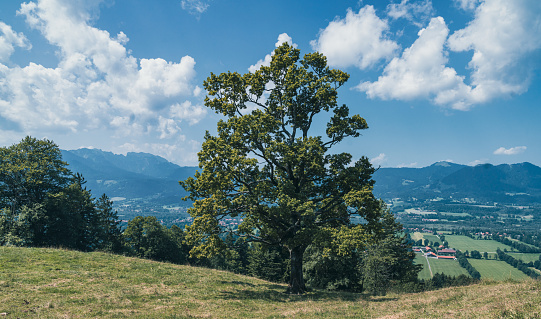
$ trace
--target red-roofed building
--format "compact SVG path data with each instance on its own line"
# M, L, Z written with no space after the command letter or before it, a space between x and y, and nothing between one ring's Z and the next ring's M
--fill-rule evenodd
M442 249L437 251L438 253L438 255L449 256L454 256L456 254L456 250L447 248L446 249Z

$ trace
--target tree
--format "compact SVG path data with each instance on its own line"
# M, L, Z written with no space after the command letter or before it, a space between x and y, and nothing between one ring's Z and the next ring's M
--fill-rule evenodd
M167 261L175 263L184 263L186 260L186 250L182 243L184 240L182 230L177 226L173 226L170 230L164 226L153 216L142 217L138 216L128 222L128 226L123 233L124 240L128 254L139 257L161 261Z
M242 75L235 72L212 74L203 84L209 95L204 104L226 118L218 123L216 136L206 133L202 149L198 154L200 171L180 184L191 194L186 198L195 201L189 212L195 221L187 229L187 239L196 246L190 252L196 256L208 256L217 253L226 246L220 236L223 231L233 231L249 241L284 247L289 253L290 267L289 293L303 293L306 289L303 277L303 256L308 245L315 241L325 241L336 246L340 255L351 249L360 249L378 228L377 223L380 205L372 193L374 170L366 156L353 163L350 153L331 153L333 147L348 137L358 137L361 131L368 127L365 120L358 115L350 115L347 105L337 106L337 91L348 79L348 74L328 67L325 57L318 53L306 54L301 60L300 51L285 43L276 49L269 66L263 66L255 72ZM222 229L219 221L226 216L241 217L242 221L237 229ZM317 136L317 130L324 116L329 116L326 126L325 136ZM351 218L356 215L364 219L364 224L354 224Z
M27 136L20 143L7 147L0 148L0 207L5 207L9 208L13 211L18 211L22 205L32 205L36 203L42 203L52 194L58 193L72 182L72 174L67 168L67 163L63 162L61 152L56 144L48 139L40 140Z
M0 148L0 245L67 247L87 251L104 249L108 246L120 247L119 243L112 242L119 239L120 230L116 214L112 212L111 203L106 196L97 201L92 198L91 192L84 187L84 178L79 174L74 174L67 168L68 164L62 161L61 151L53 141L41 140L26 136L20 143L7 147Z

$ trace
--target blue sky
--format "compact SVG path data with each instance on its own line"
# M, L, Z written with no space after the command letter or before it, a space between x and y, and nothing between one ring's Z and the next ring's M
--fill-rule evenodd
M219 117L203 105L205 94L202 83L211 72L218 73L230 70L245 73L265 63L276 45L286 41L297 46L303 54L318 51L326 55L331 66L349 72L350 80L339 90L339 102L365 118L370 126L361 137L343 142L335 151L349 151L355 158L367 155L377 167L423 167L442 160L471 165L530 162L541 166L541 0L370 1L328 1L118 0L34 0L34 1L0 1L0 147L16 143L27 135L54 140L62 149L93 147L117 153L146 152L162 156L180 165L197 165L197 155L205 130L214 131ZM321 121L320 134L325 132Z

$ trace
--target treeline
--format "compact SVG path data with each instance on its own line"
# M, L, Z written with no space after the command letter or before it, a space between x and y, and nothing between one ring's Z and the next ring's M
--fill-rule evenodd
M479 280L481 277L480 273L471 265L464 254L460 251L456 251L456 256L460 266L467 270L471 277L475 279Z
M511 240L508 238L504 236L500 236L496 235L497 236L493 236L493 239L504 244L512 247L520 252L525 253L541 253L541 248L534 247L516 240Z
M498 258L506 262L510 265L516 268L524 273L529 276L535 279L539 277L539 274L535 271L528 267L534 267L534 263L531 263L531 265L525 263L521 260L518 260L502 251L498 248L497 251ZM541 263L536 264L539 266L540 264Z

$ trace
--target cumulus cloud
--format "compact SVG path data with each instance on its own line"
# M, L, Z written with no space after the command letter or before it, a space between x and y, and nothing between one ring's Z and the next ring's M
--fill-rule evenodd
M472 69L471 80L472 90L466 95L460 98L476 103L486 102L498 97L524 93L528 88L533 70L539 67L539 62L532 54L541 50L541 2L537 0L519 0L515 1L497 0L485 0L476 8L474 20L470 22L466 28L457 31L449 37L449 48L454 51L473 51L473 56L468 66Z
M370 67L382 60L387 60L394 56L396 52L399 48L398 44L388 38L387 33L389 30L389 26L386 20L380 19L376 14L374 7L369 5L362 8L356 13L349 9L344 19L337 19L333 21L324 29L319 32L318 39L310 42L313 49L322 53L327 57L329 65L336 67L344 67L355 66L361 69L365 69Z
M25 36L21 33L14 32L12 28L8 25L0 21L0 62L7 62L15 50L15 47L19 47L28 50L30 50L32 46Z
M463 77L459 76L454 69L444 66L449 61L444 47L449 31L442 17L432 19L427 28L419 31L419 38L408 48L404 50L401 57L395 57L385 68L382 75L374 82L363 82L357 88L365 93L371 98L380 98L384 100L394 99L401 100L410 100L420 98L432 99L435 103L440 104L448 103L451 97L464 91L468 91L468 87L463 82ZM452 107L460 109L467 106L456 102Z
M526 146L516 146L518 147L514 147L507 149L503 147L501 147L494 151L494 154L497 155L515 155L523 153L527 148Z
M494 99L524 93L528 89L533 73L540 65L538 55L541 49L541 2L536 0L526 0L508 1L504 0L462 1L457 0L456 4L465 10L475 10L475 18L463 29L457 30L449 37L449 31L442 17L433 18L426 29L420 30L418 38L412 46L404 50L400 58L396 57L386 66L383 73L377 81L360 83L358 89L365 92L371 98L406 100L419 99L428 99L434 104L453 108L459 110L468 110L474 105L488 102ZM455 69L447 66L449 50L457 52L474 52L468 66L470 74L468 78L458 75ZM412 4L404 0L398 4L393 4L388 9L389 16L396 18L403 17L408 18L411 11L407 6Z
M261 66L270 66L270 63L272 59L272 55L274 55L274 51L269 54L266 55L264 59L258 61L256 64L252 65L248 68L249 72L253 73L258 70ZM291 37L286 33L283 33L278 36L278 39L275 45L276 48L283 44L283 43L287 43L295 48L297 48L297 44L293 43L293 41Z
M91 20L95 18L101 1L42 0L22 4L18 14L24 17L31 28L38 30L49 43L57 48L59 61L57 67L51 68L32 63L25 67L0 65L0 118L18 124L21 130L29 133L39 130L67 131L74 132L110 127L118 130L118 135L156 134L162 138L169 137L179 131L179 121L186 121L191 124L198 122L206 113L205 109L188 101L178 102L200 94L201 89L192 84L195 74L195 60L189 56L184 56L177 63L159 59L138 59L130 54L124 45L129 41L128 36L122 32L114 37L106 31L91 26ZM31 48L24 35L13 32L9 26L0 24L0 30L4 36L0 38L0 58L10 54L5 43L26 48Z
M387 15L393 19L397 19L401 18L406 19L415 25L420 27L433 16L435 11L430 0L418 1L403 0L399 3L392 3L387 6Z

